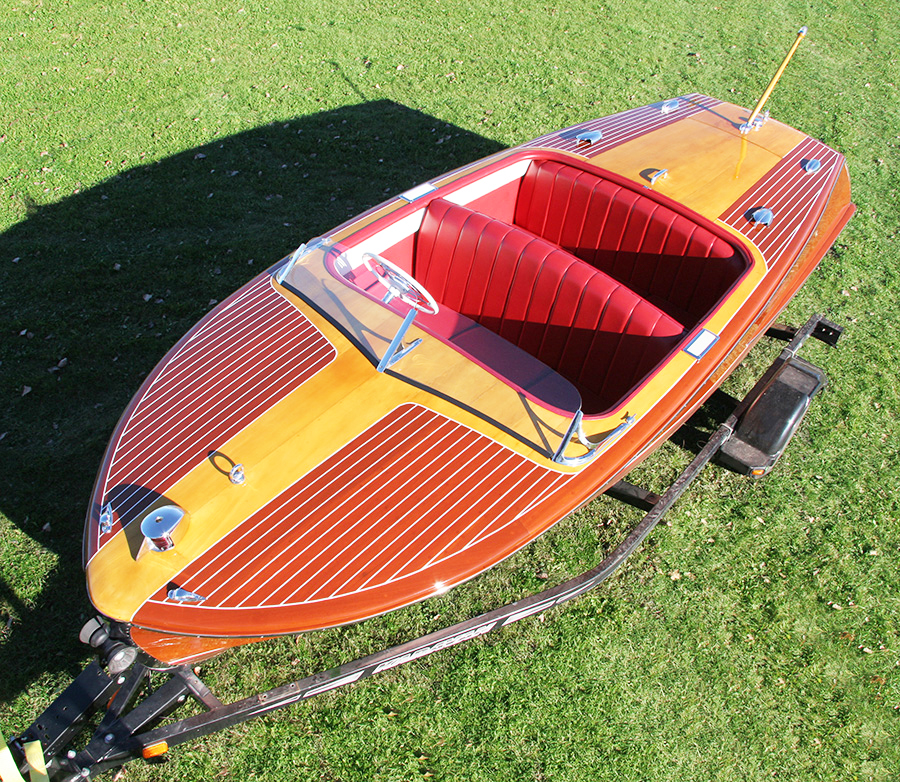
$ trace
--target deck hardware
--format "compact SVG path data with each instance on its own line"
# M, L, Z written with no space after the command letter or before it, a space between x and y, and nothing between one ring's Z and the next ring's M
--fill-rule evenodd
M581 132L576 135L577 146L580 148L590 146L603 139L603 135L601 130L593 130L589 131L585 131Z
M680 102L678 98L674 98L666 101L660 105L660 111L662 114L666 114L670 113L678 108Z
M167 591L168 598L177 602L185 604L195 604L200 603L206 600L206 597L200 595L180 587L173 587Z
M245 472L243 464L235 464L229 472L229 478L232 484L237 485L241 485L245 482L246 478Z
M600 440L595 442L590 440L585 433L582 427L583 414L580 408L573 418L572 422L552 460L557 463L567 466L580 467L592 460L599 452L601 448L609 445L637 420L633 415L626 415L622 423L608 433ZM577 457L565 457L564 452L574 438L579 443L587 449L587 453Z
M770 116L769 110L766 110L755 117L752 122L750 121L743 123L740 127L741 134L744 135L752 131L758 131L761 127L765 125Z
M298 260L326 243L322 237L318 237L307 243L303 243L296 249L287 263L276 273L275 278L278 283L282 284Z
M668 169L657 169L650 177L650 182L651 186L655 185L658 179L663 178L667 178L668 173Z
M422 342L421 337L406 345L401 344L403 339L416 316L418 310L411 308L407 313L401 325L391 341L387 350L379 362L377 369L378 372L383 372L404 357Z
M774 218L774 212L769 208L765 207L761 207L754 210L751 215L752 220L757 224L768 227L772 222Z
M813 174L817 172L821 169L821 160L814 158L812 159L807 159L802 162L802 166L804 170L807 174Z
M141 522L140 529L146 540L151 551L162 552L172 549L175 545L174 534L181 523L187 515L186 511L175 505L167 505L155 509L146 514Z
M412 188L400 194L398 197L410 203L435 191L437 188L430 183L426 182Z
M113 519L113 511L110 503L107 503L103 508L100 514L99 520L100 530L101 534L107 534L112 531Z
M685 346L684 351L694 358L698 360L703 357L714 344L718 341L719 337L717 334L704 328Z

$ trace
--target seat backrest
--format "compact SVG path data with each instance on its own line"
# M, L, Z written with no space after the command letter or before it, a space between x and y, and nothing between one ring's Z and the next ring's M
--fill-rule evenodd
M648 374L676 344L684 330L678 322L628 288L562 249L527 231L438 198L429 204L418 236L413 273L441 304L467 316L534 356L577 386L583 395L585 412L599 412L613 405Z
M709 312L746 269L745 262L728 242L681 214L636 191L558 161L536 160L531 163L523 179L515 210L515 224L565 249L581 259L621 281L687 325L694 325Z

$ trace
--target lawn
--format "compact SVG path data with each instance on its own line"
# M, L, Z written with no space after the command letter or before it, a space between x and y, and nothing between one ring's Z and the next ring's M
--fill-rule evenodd
M897 94L899 21L893 3L774 0L758 10L730 0L712 4L626 0L612 4L450 0L346 2L194 0L10 0L0 12L0 178L0 728L7 736L27 725L89 658L76 633L91 611L84 589L80 544L84 512L107 439L133 392L163 354L210 306L301 243L388 196L448 169L554 128L693 91L752 106L803 23L810 29L769 104L772 115L845 153L859 211L785 314L796 323L818 310L847 329L838 349L812 343L804 353L832 379L774 473L756 482L710 467L620 572L594 593L560 609L235 729L173 750L166 766L129 765L125 780L561 780L892 780L900 778L900 537L898 433L900 101ZM357 626L239 649L203 666L220 695L237 698L358 656L542 588L592 566L636 516L602 498L492 572L440 599ZM659 491L690 456L668 443L635 476ZM732 394L745 391L773 353L765 347L727 382Z

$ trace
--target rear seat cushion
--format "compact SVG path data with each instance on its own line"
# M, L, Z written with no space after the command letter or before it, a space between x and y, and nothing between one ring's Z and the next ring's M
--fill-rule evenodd
M564 163L545 160L532 162L523 180L516 206L515 224L559 246L624 283L687 325L693 325L706 315L744 271L745 263L729 243L686 217L640 193Z
M441 304L471 319L535 357L576 385L584 398L584 412L599 412L613 405L658 364L683 334L683 327L671 317L607 275L532 233L437 198L429 204L418 236L413 273ZM469 341L478 337L468 332Z

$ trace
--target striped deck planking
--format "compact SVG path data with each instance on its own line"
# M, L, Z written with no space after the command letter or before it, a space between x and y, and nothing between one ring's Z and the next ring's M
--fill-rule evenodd
M179 586L206 597L194 610L282 608L355 595L405 579L446 561L495 535L521 534L510 529L520 517L558 489L571 475L555 472L530 461L466 426L418 405L404 404L353 440L241 524L176 577ZM162 588L149 603L172 606Z
M760 250L770 268L779 261L791 245L792 241L813 211L821 208L820 199L824 189L833 187L833 179L839 172L843 163L843 156L814 139L808 137L787 154L756 186L752 188L725 212L720 219L752 240ZM755 225L750 216L757 207L768 207L774 212L773 223L767 227ZM814 174L806 173L802 162L814 158L820 160L821 168Z
M549 148L569 152L575 152L590 158L601 154L615 147L720 104L720 100L697 94L692 94L677 98L677 106L664 114L661 103L644 106L583 123L568 129L545 135L529 143L529 147ZM586 147L579 144L576 135L588 131L602 131L602 139Z
M310 321L273 288L269 275L262 275L216 317L202 321L149 382L123 428L108 449L107 468L98 486L96 513L109 501L119 522L104 536L97 525L88 553L92 556L120 527L136 519L170 487L241 430L335 359L336 350Z

